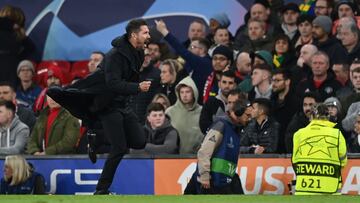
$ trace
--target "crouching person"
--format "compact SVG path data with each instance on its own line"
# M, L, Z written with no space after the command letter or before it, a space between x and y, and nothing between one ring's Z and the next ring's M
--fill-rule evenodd
M247 124L251 116L251 107L248 101L241 100L234 103L227 113L224 117L219 117L217 121L214 122L207 134L197 154L198 160L197 169L193 175L184 192L184 194L243 194L243 192L239 177L236 173L240 144L240 132Z

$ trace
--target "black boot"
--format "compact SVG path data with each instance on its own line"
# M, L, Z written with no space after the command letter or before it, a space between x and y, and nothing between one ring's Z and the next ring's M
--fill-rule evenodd
M89 159L90 159L92 163L96 163L97 159L96 152L96 144L95 146L96 136L95 131L91 129L90 128L87 132L87 137L89 145L88 146L88 153Z
M110 195L111 194L109 190L96 190L94 193L94 195Z

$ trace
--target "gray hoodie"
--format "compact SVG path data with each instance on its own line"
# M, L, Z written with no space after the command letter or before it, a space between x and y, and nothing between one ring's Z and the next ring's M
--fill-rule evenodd
M20 121L18 117L19 116L15 116L9 128L4 128L0 127L0 155L7 155L20 154L24 153L26 144L27 144L29 136L30 131L28 126Z

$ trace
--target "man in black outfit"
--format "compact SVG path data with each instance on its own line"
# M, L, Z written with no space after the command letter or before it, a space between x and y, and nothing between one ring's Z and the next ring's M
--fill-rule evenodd
M95 195L100 194L109 194L109 188L112 183L116 170L122 158L128 151L128 147L137 148L143 148L145 145L145 137L141 127L137 120L137 118L129 106L129 102L131 95L135 95L140 92L145 92L149 90L151 83L150 81L144 81L138 84L139 72L144 59L144 54L143 50L150 37L148 26L145 21L140 19L130 21L126 27L126 34L113 40L112 43L113 48L108 52L100 65L100 69L104 70L106 85L114 95L105 109L99 113L99 117L104 130L105 135L111 144L111 150L105 164L100 178L96 187Z

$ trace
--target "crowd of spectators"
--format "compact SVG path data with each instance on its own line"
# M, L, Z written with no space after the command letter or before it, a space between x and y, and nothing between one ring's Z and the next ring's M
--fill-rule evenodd
M331 112L331 121L335 122L346 138L349 152L360 152L360 14L358 1L342 0L304 0L302 4L290 3L284 4L280 1L255 0L244 18L244 22L234 34L228 30L231 21L225 12L214 14L210 19L209 32L204 21L196 20L189 24L188 37L183 43L178 39L164 21L160 19L156 20L154 30L163 38L149 42L145 50L145 60L139 73L140 81L151 81L150 90L134 96L130 106L136 114L146 133L147 146L142 150L129 149L129 153L144 154L196 154L207 131L218 117L224 115L232 104L239 100L249 100L252 106L251 121L240 133L240 153L262 154L267 153L292 153L292 135L310 122L312 107L317 103L324 102ZM0 155L12 155L21 154L44 155L86 153L86 131L79 120L46 95L47 88L55 85L64 86L71 77L58 66L54 64L46 68L45 87L41 87L35 81L36 74L33 55L36 51L34 44L24 31L25 16L21 9L13 6L4 6L0 11L0 127ZM88 69L89 75L96 70L98 65L104 57L104 53L95 50L89 57ZM101 133L101 125L94 130ZM74 81L82 77L73 77ZM105 154L109 150L102 150Z

